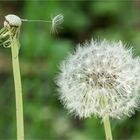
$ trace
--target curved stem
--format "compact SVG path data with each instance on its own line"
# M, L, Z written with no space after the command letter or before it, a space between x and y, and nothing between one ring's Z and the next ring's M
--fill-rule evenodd
M19 46L19 42L17 38L14 38L11 45L12 58L13 72L14 78L15 90L16 106L16 112L17 128L17 140L24 140L24 130L23 115L23 108L22 95L22 91L21 80L20 73L19 60L18 56Z

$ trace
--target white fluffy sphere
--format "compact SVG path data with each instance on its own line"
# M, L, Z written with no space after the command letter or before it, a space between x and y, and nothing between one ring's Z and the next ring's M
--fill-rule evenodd
M72 113L81 118L91 117L93 114L100 117L104 117L105 114L108 114L110 117L119 119L124 116L130 116L138 106L139 95L140 83L140 58L133 58L132 53L132 48L127 48L123 45L121 41L117 42L105 41L107 40L101 41L96 41L98 42L92 40L90 43L86 43L81 46L79 45L76 51L72 54L62 63L60 68L61 72L57 78L57 85L59 86L60 98L66 108Z

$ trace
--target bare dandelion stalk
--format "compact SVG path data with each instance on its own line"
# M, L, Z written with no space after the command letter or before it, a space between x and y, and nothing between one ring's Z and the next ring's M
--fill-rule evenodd
M18 55L19 47L19 43L17 39L18 38L14 38L12 43L11 46L12 57L13 73L14 77L15 89L16 105L16 112L17 128L17 139L20 140L24 140L24 130L23 115L23 108L22 93L21 79L20 72L19 59Z
M19 59L18 55L20 46L19 41L19 39L20 27L22 23L20 18L15 15L9 15L5 16L4 26L2 30L1 28L0 41L0 42L2 46L7 48L11 48L12 58L13 71L14 81L15 89L16 107L16 112L17 136L17 140L24 140L24 128L23 113L23 109L22 92L21 79L19 63Z
M22 92L21 79L20 74L19 61L18 54L20 46L19 41L19 36L21 23L21 19L15 15L8 15L6 16L5 17L4 26L0 31L0 46L2 46L6 48L11 48L12 58L13 71L14 79L15 90L16 106L16 112L17 130L17 140L24 140L24 131L23 114L23 109Z

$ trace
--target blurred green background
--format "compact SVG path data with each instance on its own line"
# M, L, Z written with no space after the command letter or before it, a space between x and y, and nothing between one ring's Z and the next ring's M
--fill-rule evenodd
M49 140L90 140L103 139L105 138L103 126L101 120L93 116L92 118L81 120L73 116L69 115L67 111L59 101L57 90L54 80L58 72L58 67L61 61L71 52L75 49L76 45L92 38L97 39L121 40L125 43L134 46L135 51L134 52L135 55L140 55L140 1L133 0L131 1L121 1L117 0L107 1L71 1L73 0L65 1L42 1L38 0L32 1L27 0L23 1L0 1L0 27L3 27L4 16L8 14L16 14L22 18L31 19L40 19L49 20L51 17L60 13L64 14L64 22L61 29L59 29L57 34L52 34L50 30L50 25L46 24L47 23L24 22L21 28L20 42L21 41L20 57L24 104L25 134L26 140L42 139ZM0 48L0 139L15 139L16 137L15 99L13 78L10 49ZM127 118L123 120L111 120L113 135L115 139L127 139L131 140L136 139L140 139L140 113L137 111L131 118Z

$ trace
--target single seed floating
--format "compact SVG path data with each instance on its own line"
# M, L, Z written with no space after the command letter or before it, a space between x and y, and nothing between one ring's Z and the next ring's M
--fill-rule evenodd
M52 25L52 31L55 32L57 31L57 27L59 27L60 23L61 25L64 19L63 15L62 14L56 15L58 16L53 17L51 21L43 20L34 20L22 19L19 17L15 15L11 14L10 14L6 16L5 17L4 26L0 31L0 46L7 48L10 48L11 46L12 41L14 37L18 37L17 38L19 37L20 29L20 28L22 24L22 22L44 22L51 23Z

